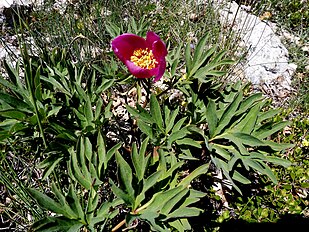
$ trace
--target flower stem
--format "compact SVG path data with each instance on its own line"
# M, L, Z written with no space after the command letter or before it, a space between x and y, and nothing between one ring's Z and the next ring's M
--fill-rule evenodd
M116 231L125 224L125 219L123 220L115 226L112 230L112 232L115 232Z

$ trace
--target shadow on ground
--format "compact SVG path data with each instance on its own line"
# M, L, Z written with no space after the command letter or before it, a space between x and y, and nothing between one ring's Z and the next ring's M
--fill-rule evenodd
M244 231L249 232L258 231L262 232L291 231L308 231L309 229L309 218L304 218L298 215L283 215L282 218L275 223L249 223L245 221L241 220L231 220L225 223L220 224L220 232L242 232Z

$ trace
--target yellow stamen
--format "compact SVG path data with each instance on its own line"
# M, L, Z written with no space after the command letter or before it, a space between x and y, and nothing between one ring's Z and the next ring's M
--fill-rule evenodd
M155 68L158 63L154 57L154 56L151 49L150 51L148 48L144 49L140 49L142 48L134 50L133 54L130 58L130 59L135 65L140 67L144 69L150 69L148 70Z

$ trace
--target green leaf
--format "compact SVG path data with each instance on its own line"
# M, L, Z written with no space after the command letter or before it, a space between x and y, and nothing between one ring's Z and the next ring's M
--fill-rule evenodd
M89 138L87 137L86 136L84 142L85 152L85 156L89 162L92 162L92 145Z
M241 120L234 128L233 126L233 131L237 131L242 132L247 134L251 134L251 133L255 128L258 115L258 114L260 110L260 106L258 103L256 106L252 107L245 117L241 119Z
M87 98L89 98L86 93L86 92L83 88L82 86L77 83L75 83L75 87L78 94L79 99L84 101L87 101Z
M73 210L73 211L77 213L79 218L80 218L82 222L86 224L85 217L85 215L82 207L80 203L80 200L76 194L75 190L72 184L71 184L69 188L69 190L67 198L68 198L72 201L69 201L71 206Z
M87 214L92 214L90 213L94 214L93 213L97 207L99 202L99 197L100 197L98 193L95 191L97 190L91 189L91 191L89 195L88 202L87 210ZM103 205L105 203L104 201ZM89 221L88 219L87 221Z
M154 120L148 112L144 109L138 105L137 106L139 111L138 111L132 107L128 105L126 105L126 108L130 114L138 120L141 120L145 122L146 123L147 123L151 124L155 122Z
M264 167L264 174L265 174L270 178L273 183L277 185L278 183L278 181L274 173L273 172L267 165L260 161Z
M185 230L185 229L180 220L174 220L176 221L169 222L169 225L174 228L176 229L176 231L180 232L184 232ZM191 226L190 228L187 230L191 230Z
M168 230L163 228L156 223L155 219L160 216L158 212L151 211L147 211L138 216L143 220L147 221L150 226L151 231L166 232L170 231Z
M18 110L12 109L9 109L5 110L0 110L0 116L8 118L15 119L22 121L26 119L27 117L28 116L24 113Z
M188 42L186 46L185 53L186 70L187 76L191 71L192 64L191 55L191 51L190 42Z
M291 123L287 121L283 121L272 125L266 128L261 130L255 131L253 133L254 136L260 139L262 139L266 138L279 131L290 124Z
M233 173L233 174L232 178L237 181L243 184L250 184L251 182L251 181L237 171L235 170Z
M6 80L2 77L0 77L0 84L5 87L9 89L10 89L16 93L20 92L19 91L19 90L15 85L10 82Z
M180 185L185 186L183 187L188 187L192 180L199 176L203 174L206 174L209 168L209 163L205 164L204 164L195 169L195 170L183 179L179 184Z
M137 120L137 125L141 131L147 135L150 139L153 139L154 137L152 127L151 127L145 123L141 120Z
M304 183L300 183L300 186L303 188L307 188L308 190L309 186L309 183L307 182L302 182Z
M171 69L170 74L172 77L175 76L175 73L179 63L180 55L183 45L184 44L181 44L174 48L174 59L172 63L170 63L171 65Z
M147 203L145 204L149 206L145 209L139 211L139 213L143 214L146 212L157 212L161 210L162 206L163 206L179 193L180 191L184 189L184 186L178 186L176 187L163 192L161 192L154 194L150 201Z
M4 64L5 69L8 75L8 79L10 79L12 83L14 83L18 89L22 92L24 91L24 86L21 81L19 69L19 62L18 60L14 68L11 64L10 64L8 60L4 60L3 64Z
M203 74L208 75L205 72L211 69L213 67L210 67L208 63L206 66L207 67L204 67L200 68L206 60L207 59L215 52L216 48L215 46L209 49L204 53L202 55L203 58L202 59L195 63L193 63L193 66L188 76L189 77L195 76L193 77L197 78L197 76L201 76ZM197 51L196 51L194 52L199 52ZM206 68L208 69L205 69Z
M128 163L127 163L118 151L117 150L115 154L116 156L116 160L118 167L118 175L121 182L124 186L126 192L130 197L130 198L134 199L134 190L132 186L132 181L133 177L132 174L132 170ZM131 203L133 203L132 201Z
M71 215L71 217L75 218L79 218L77 212L76 214L75 210L72 210L65 198L65 197L62 193L56 186L54 182L52 184L52 190L55 195L59 201L60 205L62 205L64 211L69 215Z
M249 134L243 133L233 133L234 136L241 140L243 144L248 145L253 147L258 146L263 146L266 144L263 141Z
M168 215L170 212L181 199L183 199L183 197L187 194L189 190L186 188L185 188L181 190L167 202L163 205L161 209L161 213L165 215Z
M205 46L209 36L209 34L207 34L203 36L199 41L195 49L195 51L193 59L193 64L195 64L200 61L200 60L202 57Z
M94 121L100 120L98 119L100 118L103 106L103 102L102 98L99 98L97 101L95 108L94 119ZM111 102L108 103L111 104Z
M218 120L217 118L215 102L212 100L210 98L206 109L206 118L208 125L210 137L211 138L213 137L216 129Z
M163 170L159 170L157 171L152 174L145 180L143 188L143 192L146 192L148 190L159 180L163 173Z
M264 112L261 112L258 117L257 124L259 124L264 121L268 119L270 119L274 117L274 116L279 114L282 111L279 109L270 109Z
M190 188L190 193L188 197L187 196L185 200L181 205L181 207L185 207L195 203L199 201L200 201L200 199L206 196L207 196L207 194L203 192L197 190L191 189Z
M11 106L16 109L28 109L30 108L29 105L20 99L17 98L11 95L4 93L0 92L0 100L5 102Z
M134 198L129 194L124 191L115 185L115 183L110 179L109 181L111 185L111 188L114 194L119 198L123 200L126 204L130 206L134 204Z
M69 90L68 90L56 80L53 77L49 76L48 78L43 76L41 76L41 80L42 80L51 84L55 87L54 88L59 90L63 93L69 96L69 97L73 97L72 96Z
M177 121L177 123L173 126L172 133L179 131L185 121L186 121L187 117L183 117L185 118L181 118L181 119Z
M138 114L139 114L137 118L141 119L142 120L147 123L151 124L155 123L155 121L152 115L140 105L138 104L136 105L138 112L139 110Z
M104 139L100 130L98 133L97 139L98 153L98 174L100 178L102 173L102 168L104 164L104 166L103 173L106 170L107 166L107 161L108 163L106 152L106 147Z
M280 165L286 168L290 166L291 166L292 163L288 160L282 158L276 157L272 157L266 156L266 159L267 161L277 165Z
M275 151L282 151L286 149L288 149L294 147L294 145L293 144L281 143L279 144L275 142L268 140L263 140L265 145L268 146Z
M162 176L163 170L158 170L160 171L155 172L151 175L144 181L143 188L140 194L137 196L134 204L135 206L133 210L135 210L145 198L145 194L150 188L154 186L154 185L159 179Z
M131 157L132 155L132 160L136 175L139 181L143 179L143 175L145 170L144 169L144 157L142 156L138 153L136 143L133 143L132 148Z
M146 150L148 143L149 139L148 137L142 142L139 154L137 151L137 148L135 143L133 143L132 147L132 151L131 156L132 154L132 159L135 170L138 180L139 181L141 181L143 179L147 164L149 158L146 158L145 156Z
M92 180L91 173L89 172L85 157L85 137L83 136L81 136L79 143L79 145L77 149L77 154L80 162L81 168L82 169L80 169L83 176L90 182L92 182Z
M42 180L44 180L49 176L51 172L53 172L55 168L63 158L64 157L60 157L56 159L57 160L52 161L51 165L48 165L48 168L44 170L44 174L43 175Z
M235 164L237 161L237 160L241 159L241 157L239 153L235 152L235 156L234 154L232 157L228 162L228 171L232 171L234 168Z
M261 101L264 97L263 97L262 93L257 93L253 94L246 98L241 104L239 108L239 111L236 113L238 114L242 113L246 111L251 108L252 108L252 107L257 101Z
M78 74L77 72L75 76L75 81L77 85L82 86L82 82L84 74L84 73L86 66L82 66L81 69L78 70ZM91 81L90 85L91 85L90 89L91 93L93 89L92 84L93 86L93 80L94 80L96 76L96 72L95 71L97 70L93 70L91 79L90 83ZM75 71L76 73L77 69L75 66Z
M79 232L80 230L84 225L80 222L77 220L71 220L67 218L61 217L47 217L45 218L35 222L32 226L33 231L40 232Z
M104 118L108 119L112 117L113 115L111 108L113 104L113 101L110 101L107 105L104 110Z
M242 156L243 155L249 155L249 153L247 149L243 144L244 141L241 139L235 136L234 134L230 133L225 133L221 134L222 135L215 137L218 139L223 139L221 138L227 139L231 142L235 144Z
M54 193L58 200L61 205L65 206L67 203L65 197L62 193L56 186L55 182L52 182L51 189L52 187L52 192ZM73 213L74 215L74 212Z
M145 163L146 159L146 152L149 140L148 136L142 143L140 149L139 156L143 158L142 159Z
M231 150L234 148L231 146L227 146L218 144L214 144L213 143L212 148L215 150L216 154L220 155L223 158L227 160L230 160L231 158L231 153L227 150Z
M52 108L49 112L48 110L47 118L51 116L57 116L57 115L62 108L62 106L51 106Z
M84 107L84 114L87 121L88 125L91 125L93 123L93 119L94 119L92 107L90 98L87 96L85 100L86 101Z
M220 52L216 54L215 58L213 59L211 63L214 64L221 63L219 62L224 62L224 60L222 61L220 61L222 58L226 53L226 52L227 51L224 50L220 51Z
M179 145L188 145L193 146L199 148L201 148L201 146L199 142L197 142L194 140L190 138L183 138L185 139L176 140L176 143Z
M168 178L172 176L175 171L176 170L184 164L184 161L181 161L174 163L174 165L172 165L172 167L167 170L169 171L167 171L161 176L160 180L165 180L163 179Z
M42 86L40 80L41 66L39 66L36 71L36 73L34 79L34 94L35 98L39 101L40 101L44 100L42 98Z
M28 189L28 190L32 197L37 201L40 206L55 213L64 215L69 218L72 219L76 216L74 215L68 215L66 211L62 208L64 207L58 203L51 198L49 197L37 190L32 188Z
M160 130L163 132L163 120L161 112L161 109L158 101L155 95L153 94L151 94L150 99L150 109L151 115L154 119Z
M177 209L170 214L169 214L167 219L165 220L172 218L181 218L194 217L199 215L203 210L200 209L195 207L182 207Z
M177 107L173 112L171 116L172 117L167 118L169 119L165 121L166 129L166 134L168 134L173 127L175 122L175 120L179 112L179 107Z
M99 178L102 174L102 166L103 168L103 172L107 169L108 163L111 158L115 153L121 146L121 143L119 143L115 145L107 152L106 151L106 145L103 137L101 131L98 134L97 140L98 152L98 160L99 158L98 167L98 172Z
M216 135L222 131L231 121L233 116L237 109L240 103L243 98L243 96L242 92L239 92L233 100L225 110L221 118L215 131L214 135Z
M115 80L113 79L103 79L101 85L96 89L95 93L96 91L96 94L100 94L104 92L109 89L109 88L113 86Z
M193 157L192 153L191 153L190 149L182 149L181 147L181 152L183 153L180 153L178 157L180 158L178 159L191 160L200 160L197 158Z
M214 59L213 61L209 63L205 66L198 69L196 73L194 74L194 78L196 78L200 81L203 82L207 82L205 78L205 77L210 76L220 76L224 75L225 71L215 70L214 69L220 66L226 65L230 65L236 63L232 60L223 60L220 62L216 62ZM219 55L221 54L220 52ZM213 52L212 50L211 52ZM224 55L224 52L223 53Z
M221 170L223 174L230 182L235 189L241 194L242 194L241 190L239 188L234 182L232 178L231 178L229 173L228 164L224 161L218 158L211 155L211 159L215 166L219 169L221 169Z
M278 183L276 178L274 174L273 173L270 168L261 161L260 162L249 158L245 158L247 159L243 159L243 163L244 162L254 170L266 175L270 177L270 178L273 182L273 183L277 184Z
M166 104L164 107L164 120L165 130L169 122L170 118L170 114L171 112L168 106ZM166 134L168 133L166 132L165 132Z
M103 202L100 207L97 211L97 219L102 219L97 221L103 221L104 218L113 218L112 213L116 212L117 214L118 210L114 208L124 203L122 199L118 198L115 199L114 198L112 202Z
M79 167L76 153L74 151L72 147L69 151L71 155L71 160L70 164L72 172L72 173L76 179L82 186L88 190L90 190L92 186L92 181L88 172L88 170L86 176L82 173Z
M186 127L185 127L180 130L174 132L174 129L171 134L168 138L168 144L172 144L175 141L183 138L188 134L190 133Z
M119 143L115 145L110 149L109 149L106 155L106 162L108 162L115 153L119 150L122 145L123 144Z

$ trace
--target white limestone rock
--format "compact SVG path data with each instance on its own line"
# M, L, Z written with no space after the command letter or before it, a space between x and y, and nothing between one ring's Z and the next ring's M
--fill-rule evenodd
M222 3L218 7L222 23L227 24L226 26L230 27L234 32L238 34L247 53L245 61L240 65L244 72L246 78L254 84L269 83L280 78L283 87L290 89L291 79L297 67L295 64L290 64L288 51L282 43L279 37L275 33L272 28L268 23L261 20L256 16L247 12L244 8L240 7L236 2L226 2L218 1Z
M26 6L34 4L37 4L38 2L42 2L42 0L0 0L0 9L12 7L10 6L15 5L22 5Z

